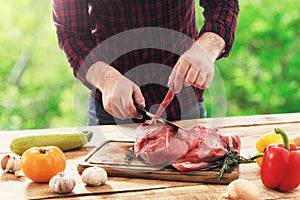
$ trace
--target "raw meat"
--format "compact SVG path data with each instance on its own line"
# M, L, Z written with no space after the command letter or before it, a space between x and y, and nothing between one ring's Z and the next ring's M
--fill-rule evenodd
M229 148L232 148L239 152L240 148L240 137L235 134L230 134L226 135L218 133L218 129L213 129L203 126L197 125L186 130L178 129L178 133L174 134L174 130L170 126L162 124L158 124L148 121L139 126L137 130L137 137L134 148L136 156L142 159L147 163L151 165L168 165L170 164L179 171L187 171L198 170L207 166L212 165L215 160L223 156L227 153Z
M240 137L234 134L226 135L219 134L217 129L210 129L210 128L198 125L185 130L180 129L175 130L170 126L162 124L157 124L155 118L150 121L148 121L140 125L137 129L137 136L134 148L136 157L142 158L145 162L151 165L168 165L170 164L180 172L198 170L213 164L215 160L223 156L227 153L229 148L232 148L239 152L240 148ZM156 116L160 116L164 111L174 97L173 91L169 90L156 113Z
M158 109L155 114L157 116L161 116L162 114L171 102L172 101L174 97L174 93L173 91L169 89L164 99L160 105Z

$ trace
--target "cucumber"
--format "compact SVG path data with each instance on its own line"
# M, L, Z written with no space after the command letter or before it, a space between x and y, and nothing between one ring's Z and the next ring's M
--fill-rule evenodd
M81 148L84 145L88 143L91 139L93 135L93 132L89 131L81 131L83 132L61 133L39 133L23 134L16 137L12 140L10 144L10 148L12 152L18 155L22 155L24 151L32 147L49 146L55 146L59 147L62 151L67 151Z

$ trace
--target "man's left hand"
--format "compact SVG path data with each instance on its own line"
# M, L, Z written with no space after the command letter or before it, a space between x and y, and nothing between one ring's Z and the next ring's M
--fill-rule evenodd
M225 46L225 42L221 37L214 33L207 32L202 35L186 52L184 52L175 65L173 70L169 78L168 87L175 93L179 93L183 85L189 86L190 85L204 90L209 86L213 78L214 74L214 62L223 50Z

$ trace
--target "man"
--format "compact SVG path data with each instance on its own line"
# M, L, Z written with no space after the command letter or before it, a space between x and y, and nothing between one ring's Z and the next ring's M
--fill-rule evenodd
M170 120L206 117L206 113L203 96L203 92L210 84L214 74L214 63L217 59L228 56L233 44L239 9L238 0L200 0L200 4L204 9L203 13L205 20L199 34L197 29L194 0L138 0L134 1L128 0L52 0L54 22L56 27L59 44L64 51L76 77L91 90L89 100L88 125L113 124L120 120L142 118L136 109L136 105L152 110L161 103L169 88L176 94L176 98L170 104L163 115Z

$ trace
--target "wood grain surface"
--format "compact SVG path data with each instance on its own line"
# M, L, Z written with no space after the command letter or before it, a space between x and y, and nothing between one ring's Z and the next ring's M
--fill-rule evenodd
M54 132L66 132L73 131L90 130L94 132L94 136L89 144L84 148L74 151L65 152L67 160L67 167L65 171L73 176L76 180L76 185L72 193L64 195L60 195L51 191L47 184L35 183L25 177L16 177L12 174L8 173L0 172L0 199L43 199L47 198L60 199L136 199L144 198L151 199L218 199L222 193L226 191L226 184L216 184L174 181L155 180L139 178L117 177L108 177L107 183L99 187L93 187L87 186L82 182L80 174L77 171L77 167L89 152L104 141L111 140L134 141L134 133L135 125L107 125L105 126L83 127L78 127L51 129L28 130L16 131L0 131L0 157L12 152L10 152L9 146L11 139L20 134L35 132L43 133ZM252 116L231 117L222 119L224 126L219 129L220 133L237 133L241 138L241 155L246 156L252 155L256 153L255 144L259 136L263 134L273 132L274 128L279 127L286 131L289 136L292 137L300 133L300 113L287 114ZM283 193L268 189L264 187L260 179L260 168L254 163L239 165L239 178L248 179L258 186L261 193L261 199L265 200L276 199L288 199L293 200L300 199L300 187L288 193ZM202 120L195 120L183 121L177 122L187 127L198 123L210 126L215 119L204 119Z

